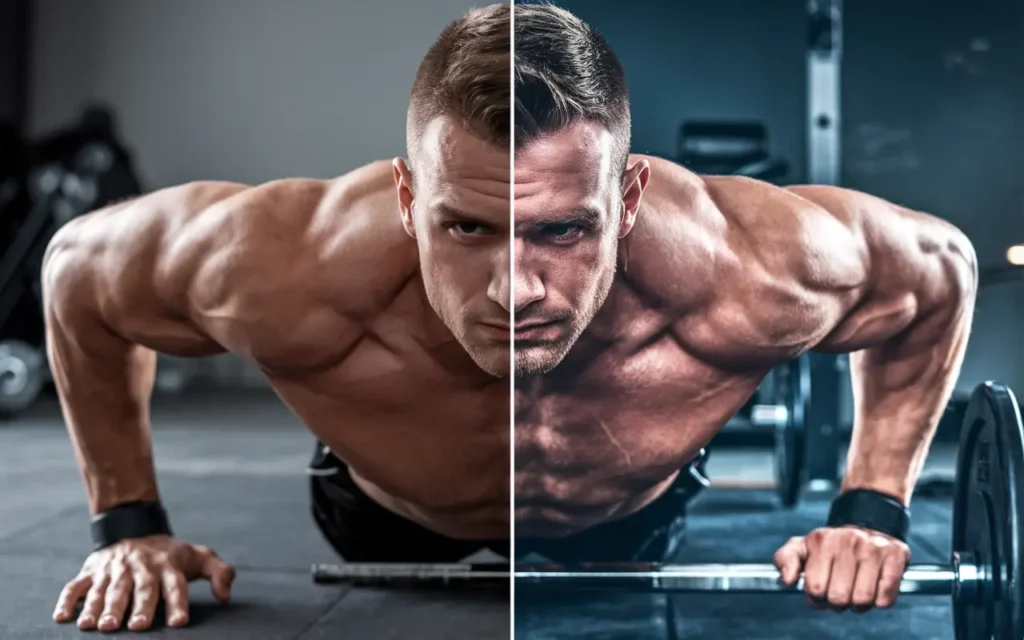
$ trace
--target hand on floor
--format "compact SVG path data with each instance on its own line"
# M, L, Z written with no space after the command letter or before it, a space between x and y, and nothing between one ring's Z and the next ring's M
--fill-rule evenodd
M53 615L54 620L62 623L72 621L76 604L85 596L85 602L78 620L78 629L108 632L120 629L130 600L132 607L127 629L138 631L149 629L152 624L158 602L164 598L168 627L187 626L189 617L188 582L202 578L210 581L214 598L227 603L235 576L235 570L223 561L209 548L191 544L166 536L153 536L145 538L126 540L92 553L86 560L80 573L63 588Z

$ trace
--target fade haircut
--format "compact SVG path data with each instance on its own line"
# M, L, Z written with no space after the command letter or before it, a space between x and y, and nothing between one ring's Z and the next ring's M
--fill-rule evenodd
M575 15L561 8L547 4L516 4L515 9L514 37L515 73L515 148L520 149L536 139L562 130L578 122L591 121L602 125L615 137L613 166L621 172L625 169L629 151L631 120L627 87L622 66L603 36Z
M414 166L416 152L425 127L435 118L443 115L453 117L468 132L489 143L505 146L509 144L511 112L510 80L511 66L511 11L508 5L496 4L485 7L472 9L461 18L450 23L441 33L420 64L413 84L407 121L407 149Z

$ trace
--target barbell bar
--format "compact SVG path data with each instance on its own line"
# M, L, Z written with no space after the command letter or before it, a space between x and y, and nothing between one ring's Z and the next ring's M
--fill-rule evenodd
M347 563L339 565L315 565L313 578L319 583L385 584L401 581L411 581L423 586L463 582L475 585L509 583L513 578L517 585L564 590L607 590L619 592L693 593L712 592L746 593L803 592L803 577L793 586L784 584L776 567L769 564L629 564L604 563L576 569L553 568L549 565L518 565L511 571L509 565ZM957 555L952 565L922 564L910 565L904 573L899 589L901 594L926 596L977 593L977 583L984 580L984 568Z

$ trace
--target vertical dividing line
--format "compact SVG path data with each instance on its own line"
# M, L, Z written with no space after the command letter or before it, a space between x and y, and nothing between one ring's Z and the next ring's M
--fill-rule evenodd
M509 148L510 173L509 214L509 264L510 326L509 399L509 510L509 565L510 569L509 598L509 640L514 640L515 636L515 515L515 398L514 394L515 348L514 328L515 324L514 302L515 298L515 219L514 215L515 159L515 56L514 38L515 34L515 0L509 0L510 18L510 68L509 73L510 95L510 125Z

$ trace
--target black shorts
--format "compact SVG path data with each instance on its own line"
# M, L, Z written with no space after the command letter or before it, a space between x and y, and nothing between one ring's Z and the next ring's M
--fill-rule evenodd
M313 518L326 540L343 559L350 562L387 562L442 563L457 562L485 548L508 559L510 551L509 540L459 540L433 532L384 508L363 492L353 480L346 465L318 442L309 468ZM516 556L521 557L536 552L555 563L570 564L585 562L660 562L672 553L681 536L687 502L703 487L703 456L679 474L678 478L664 494L642 509L624 518L595 526L573 536L562 538L516 538Z

